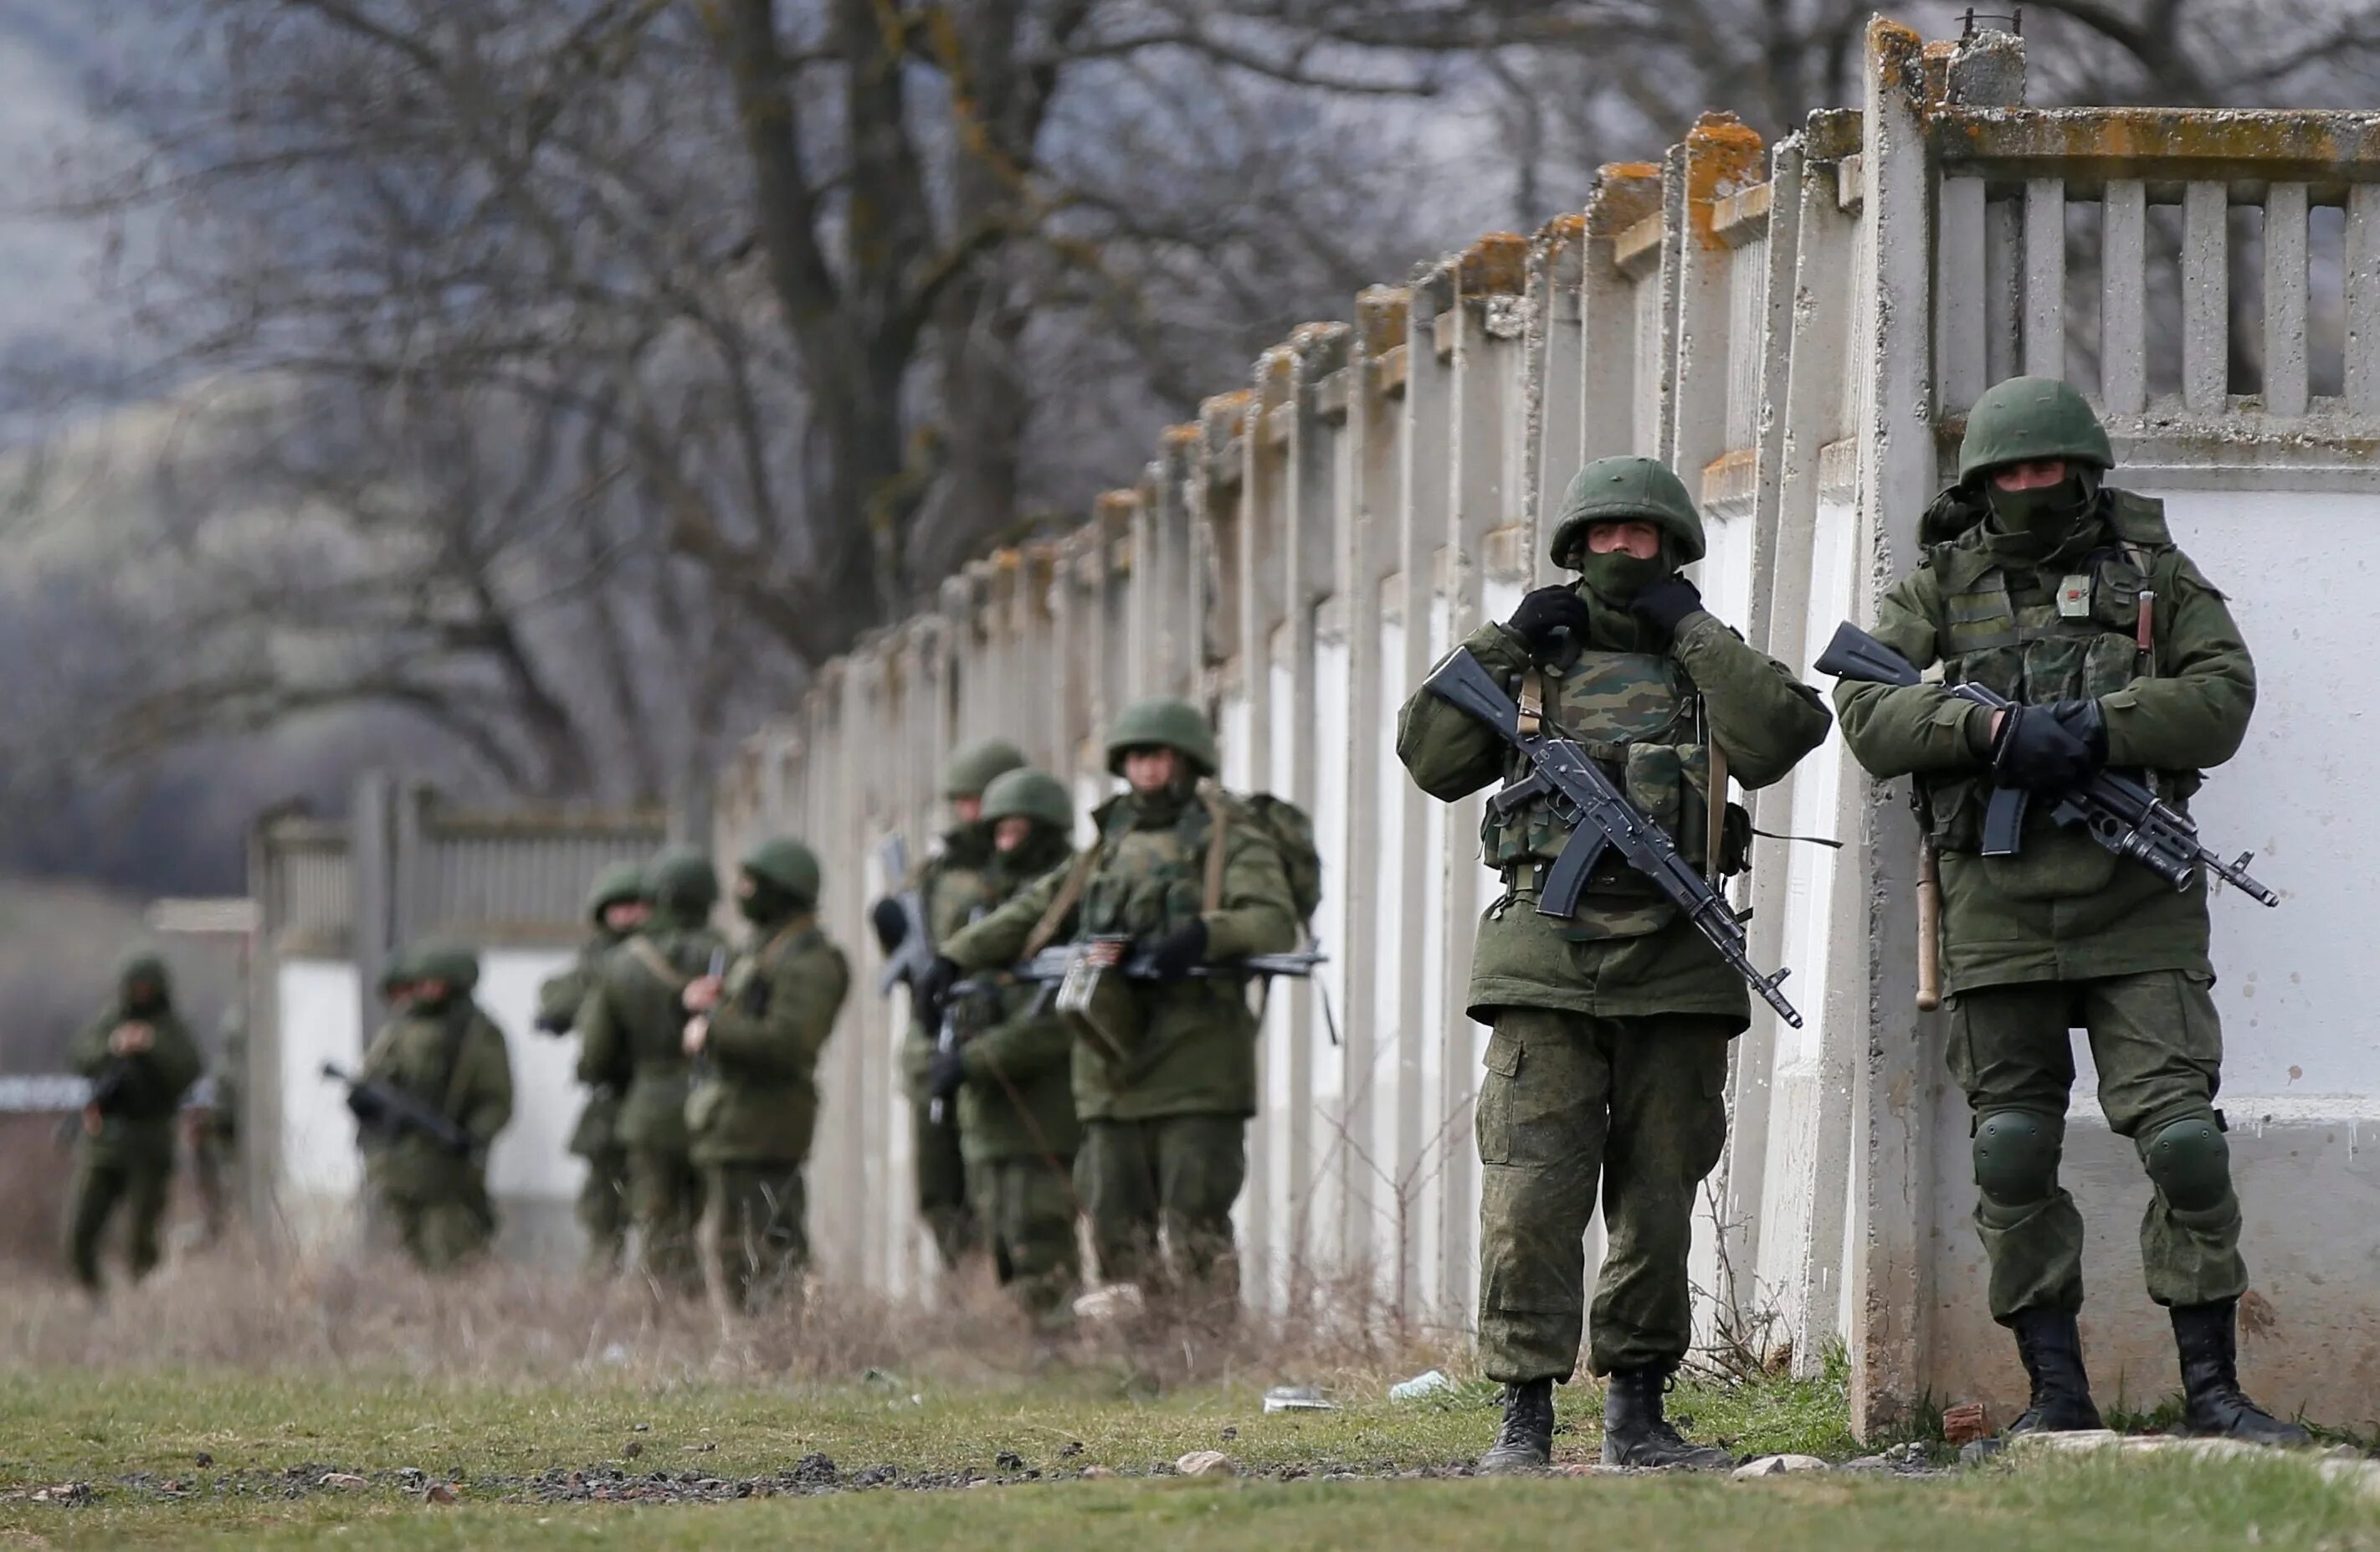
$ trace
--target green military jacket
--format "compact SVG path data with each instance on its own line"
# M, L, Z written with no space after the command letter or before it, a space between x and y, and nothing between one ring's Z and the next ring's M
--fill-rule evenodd
M483 1193L487 1150L511 1118L515 1094L504 1033L470 998L457 996L437 1012L413 1011L382 1027L367 1049L361 1077L385 1083L435 1107L458 1124L475 1143L470 1155L459 1157L428 1138L407 1130L383 1141L367 1140L367 1174L381 1194L415 1203L474 1199Z
M703 1074L687 1101L686 1119L694 1164L703 1167L754 1163L800 1163L808 1157L820 1106L814 1070L850 986L846 957L819 930L815 916L806 914L775 927L756 948L740 956L727 976L721 1001L710 1012Z
M117 1002L79 1031L67 1046L67 1062L71 1070L99 1084L111 1082L111 1073L120 1070L124 1078L103 1115L97 1135L84 1134L83 1145L95 1162L171 1167L175 1147L174 1122L184 1096L203 1070L203 1058L188 1028L169 1006L148 1014L128 1014ZM109 1040L118 1025L133 1020L148 1023L152 1034L148 1050L120 1057L109 1051Z
M1655 929L1614 936L1597 933L1592 923L1556 921L1534 910L1534 869L1524 865L1510 870L1506 893L1487 908L1478 928L1466 998L1469 1017L1488 1023L1499 1008L1541 1008L1608 1017L1690 1014L1712 1016L1739 1032L1749 1023L1749 996L1742 982L1684 917L1663 911ZM1818 693L1706 612L1696 612L1682 622L1666 651L1684 677L1683 692L1699 697L1711 740L1725 754L1733 777L1748 789L1774 783L1825 738L1830 721ZM1506 774L1508 744L1471 717L1424 690L1416 690L1400 713L1397 752L1415 783L1433 797L1450 801L1480 789ZM1521 642L1499 623L1485 623L1462 643L1509 691L1516 693L1529 662ZM1581 665L1597 653L1637 652L1645 629L1632 617L1617 615L1582 586L1591 611L1592 638Z
M610 932L597 932L583 944L574 964L540 983L536 1013L540 1027L567 1033L575 1028L579 1010L598 978L605 957L623 940ZM622 1102L621 1091L607 1084L592 1086L568 1143L568 1151L578 1157L594 1158L614 1148Z
M2111 767L2144 769L2159 794L2184 810L2204 770L2230 758L2243 740L2255 700L2253 663L2220 593L2169 539L2159 502L2110 489L2102 503L2099 525L2044 564L2018 563L1983 524L1939 546L1880 601L1875 635L1923 668L1957 654L1964 670L2024 702L2095 693L2104 714ZM2207 888L2175 891L2148 869L2109 854L2079 827L2057 826L2045 802L2032 802L2016 857L1980 856L1975 813L1988 789L1989 712L1952 696L1939 682L1888 688L1842 680L1834 691L1849 748L1873 776L1917 778L1940 852L1945 991L1951 993L2001 984L2083 979L2171 970L2211 977ZM1957 654L1954 642L1988 613L1999 583L2024 619L2024 642ZM2056 617L2054 597L2068 577L2088 578L2088 614L2067 623ZM2151 662L2132 664L2139 593L2153 589ZM2089 683L2093 662L2112 656L2125 669Z
M1081 1143L1071 1072L1074 1036L1062 1020L1047 1009L1042 988L1020 984L997 996L995 1007L986 1011L992 1022L961 1047L966 1081L956 1098L962 1153L969 1163L1046 1156L1069 1159ZM983 874L992 906L1054 869L1062 870L1073 860L1073 849L1063 837L1050 835L1046 845L1028 841L1019 856L997 855Z
M689 1147L685 1111L690 1089L690 1065L682 1045L687 1015L681 1001L686 984L708 972L714 952L725 949L724 938L704 923L655 923L607 951L575 1021L581 1040L578 1077L589 1087L607 1087L623 1096L617 1132L620 1147L675 1154Z
M929 934L938 949L997 902L987 874L994 854L991 825L981 821L955 825L942 837L939 850L924 863L917 886ZM926 1101L925 1088L937 1033L913 1018L905 1033L902 1064L906 1092L914 1104Z
M1128 932L1139 938L1155 937L1196 917L1206 923L1209 963L1291 950L1298 937L1294 906L1281 860L1273 843L1233 797L1216 792L1226 821L1220 904L1211 911L1201 910L1210 816L1201 797L1184 792L1147 800L1126 791L1093 813L1099 836L1080 899L1061 923L1056 943L1087 933ZM1245 985L1230 979L1196 979L1131 988L1142 1001L1146 1035L1139 1050L1128 1060L1112 1063L1087 1042L1077 1040L1071 1063L1076 1112L1083 1120L1135 1120L1186 1114L1254 1115L1257 1090L1255 1047L1257 1023ZM1064 886L1070 867L1048 873L941 947L943 954L966 970L985 971L1012 964Z

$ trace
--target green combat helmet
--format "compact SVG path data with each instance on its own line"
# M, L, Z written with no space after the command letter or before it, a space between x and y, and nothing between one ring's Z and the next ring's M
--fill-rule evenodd
M383 1001L391 1000L418 978L410 947L401 947L391 952L383 963L377 988Z
M709 858L700 851L682 849L666 850L655 858L646 871L651 898L656 908L691 919L701 917L716 904L720 896L719 880Z
M1122 775L1123 756L1128 750L1157 747L1173 749L1190 762L1198 775L1212 776L1220 767L1217 742L1205 716L1188 702L1173 697L1151 697L1128 705L1113 722L1106 743L1108 767L1111 774Z
M1597 522L1650 521L1664 534L1670 562L1680 567L1702 558L1706 552L1705 530L1691 496L1677 474L1658 459L1635 455L1596 459L1580 470L1568 486L1549 545L1549 556L1555 565L1576 570L1586 528Z
M1027 764L1026 757L1014 744L1003 739L989 738L963 745L952 754L945 767L942 795L946 800L979 797L998 776Z
M598 925L601 924L604 911L613 905L646 899L644 871L639 865L629 862L611 865L599 874L590 890L587 901L587 913Z
M452 942L432 940L412 948L402 957L410 972L408 979L417 982L443 982L454 996L467 996L475 988L480 972L478 957L470 948Z
M776 837L759 843L740 861L741 871L793 898L803 909L816 904L821 883L820 865L814 852L801 842L788 837Z
M1074 804L1066 788L1057 778L1037 769L1024 768L1003 773L984 790L982 817L990 822L1021 816L1050 826L1062 834L1071 831L1074 822Z
M2111 444L2104 427L2083 396L2061 379L2022 375L2002 381L1986 391L1971 409L1960 450L1959 479L1961 485L1994 469L2011 464L2047 459L2065 459L2105 470L2114 464Z

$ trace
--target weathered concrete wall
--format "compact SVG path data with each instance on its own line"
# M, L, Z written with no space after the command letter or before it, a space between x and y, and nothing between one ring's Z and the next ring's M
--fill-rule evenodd
M1548 573L1541 544L1568 478L1586 458L1625 450L1668 457L1700 493L1712 534L1699 581L1720 615L1797 669L1916 562L1915 526L1975 395L2016 371L2064 373L2099 392L2140 485L2171 494L2183 539L2238 595L2268 688L2252 748L2201 800L2208 834L2259 849L2289 902L2277 913L2216 901L2239 1155L2262 1301L2250 1367L2275 1397L2353 1417L2374 1363L2356 1125L2380 1087L2363 1044L2346 830L2364 752L2352 721L2319 712L2368 607L2357 503L2380 491L2369 459L2380 422L2380 134L2365 115L2022 110L2019 45L1990 35L1953 49L1880 22L1869 32L1863 100L1767 148L1725 116L1707 116L1658 161L1609 165L1593 202L1526 238L1500 234L1359 299L1352 324L1306 326L1257 361L1246 387L1213 397L1074 534L988 557L945 586L938 606L839 659L722 779L717 812L722 851L771 830L802 833L825 855L830 923L872 973L873 843L896 828L918 845L938 827L933 773L954 739L998 729L1073 781L1087 805L1107 790L1097 732L1123 700L1159 690L1192 695L1215 712L1232 781L1292 795L1317 814L1331 895L1320 919L1344 1045L1323 1042L1315 990L1277 988L1263 1040L1264 1097L1241 1215L1251 1298L1277 1310L1333 1309L1369 1288L1382 1316L1463 1324L1475 1301L1476 1179L1469 1111L1483 1034L1459 1008L1475 919L1493 886L1476 862L1477 803L1426 800L1392 761L1394 708L1448 645ZM1912 1010L1914 834L1900 788L1877 788L1832 744L1752 802L1762 829L1841 837L1842 851L1763 839L1742 893L1759 960L1791 965L1801 1031L1762 1017L1736 1047L1732 1143L1696 1253L1697 1280L1738 1313L1775 1312L1803 1366L1847 1343L1862 1421L1888 1423L1919 1398L2008 1399L2021 1378L2005 1339L1980 1314L1961 1100L1944 1091L1937 1022ZM832 1272L897 1291L930 1277L914 1213L893 1052L903 1008L859 995L829 1055L813 1229ZM2129 1158L2093 1135L2083 1097L2071 1154L2094 1230L2093 1353L2145 1395L2167 1363L2125 1259L2141 1189ZM2240 208L2261 212L2257 391L2232 391L2230 226ZM2310 264L2309 211L2343 210L2339 265ZM2305 544L2337 558L2278 577L2269 549Z

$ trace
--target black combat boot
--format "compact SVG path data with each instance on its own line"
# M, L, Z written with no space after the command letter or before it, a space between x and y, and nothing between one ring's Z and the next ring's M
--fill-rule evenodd
M2178 1344L2185 1402L2183 1430L2192 1435L2223 1436L2269 1446L2301 1446L2313 1442L2304 1427L2275 1418L2244 1395L2237 1381L2236 1300L2201 1305L2172 1307L2169 1312Z
M1683 1439L1664 1416L1664 1397L1670 1371L1648 1367L1613 1371L1606 1380L1603 1460L1606 1464L1639 1468L1722 1469L1733 1465L1732 1457L1718 1448L1693 1444Z
M2028 1408L2004 1430L2007 1435L2100 1430L2105 1424L2092 1399L2082 1357L2076 1314L2046 1307L2019 1311L2010 1322L2031 1387Z
M1549 1465L1554 1418L1553 1380L1546 1378L1506 1386L1503 1419L1494 1444L1476 1467L1480 1474L1517 1474L1542 1471Z

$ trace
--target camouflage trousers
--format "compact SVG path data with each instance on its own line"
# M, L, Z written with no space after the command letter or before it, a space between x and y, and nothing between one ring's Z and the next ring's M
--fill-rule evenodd
M1588 1323L1592 1372L1674 1366L1688 1350L1693 1324L1688 1263L1695 1191L1721 1156L1730 1035L1707 1016L1605 1019L1548 1009L1504 1008L1498 1014L1478 1095L1475 1122L1482 1173L1479 1349L1484 1374L1504 1383L1571 1378L1577 1366L1585 1306L1585 1237L1601 1194L1608 1244Z
M968 1178L977 1218L983 1227L999 1280L1038 1326L1061 1326L1071 1319L1071 1302L1081 1278L1075 1192L1071 1179L1074 1159L1029 1155L974 1161Z
M946 1106L941 1123L931 1120L929 1102L921 1100L912 1104L913 1133L919 1216L933 1238L945 1270L952 1270L982 1245L981 1228L970 1201L966 1164L963 1156L954 1105Z
M715 1308L723 1314L752 1311L775 1299L800 1299L801 1277L808 1261L804 1171L799 1162L767 1161L710 1166L703 1170L705 1203L698 1233L698 1246L707 1289Z
M2086 1031L2099 1077L2098 1102L2114 1134L2131 1140L2145 1162L2149 1139L2172 1121L2213 1116L2222 1056L2220 1026L2207 979L2174 970L2086 981L1998 985L1960 993L1950 1007L1947 1061L1977 1118L2002 1111L2022 1111L2052 1122L2052 1136L2061 1140L2075 1070L2070 1031ZM1978 1194L1974 1221L1990 1265L1989 1308L2002 1324L2029 1307L2079 1310L2082 1301L2083 1223L2070 1193L2055 1182L2043 1201L2016 1210L1997 1207ZM2154 1188L2139 1232L2147 1291L2159 1305L2194 1305L2238 1298L2249 1286L2239 1247L2241 1223L2238 1199L2226 1181L2216 1204L2195 1213L2176 1209Z
M624 1148L607 1147L586 1155L587 1171L575 1204L575 1216L586 1239L588 1268L592 1272L606 1275L618 1269L629 1228L627 1153Z
M493 1207L483 1188L468 1195L429 1198L382 1194L377 1199L377 1230L391 1237L417 1266L432 1273L449 1271L473 1261L488 1251L496 1227Z
M1236 1308L1239 1278L1231 1213L1245 1178L1245 1118L1198 1113L1134 1121L1087 1119L1075 1167L1075 1190L1087 1214L1101 1275L1109 1281L1135 1283L1152 1300L1181 1297L1224 1316Z
M160 1261L160 1228L169 1203L173 1169L170 1158L95 1158L88 1147L79 1150L67 1217L67 1248L69 1263L79 1284L95 1293L103 1287L100 1253L109 1223L120 1207L128 1218L127 1268L134 1281L145 1277Z
M637 1233L630 1268L664 1290L691 1292L700 1286L701 1277L696 1256L694 1238L704 1190L703 1179L684 1151L638 1148L626 1151L626 1201L629 1221Z

